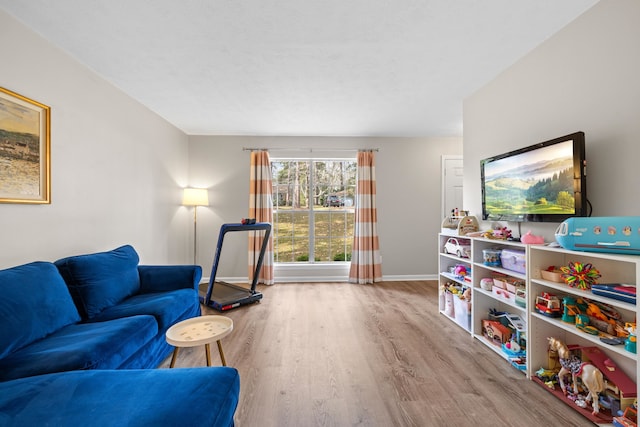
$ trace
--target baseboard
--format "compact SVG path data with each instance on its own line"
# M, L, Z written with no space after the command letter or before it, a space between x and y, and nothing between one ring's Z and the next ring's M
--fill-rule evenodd
M320 282L324 283L329 282L348 282L348 277L343 275L337 276L324 276L312 275L314 276L302 275L297 276L290 275L283 277L274 276L275 283L309 283ZM429 274L427 275L383 275L383 281L415 281L438 280L438 274ZM231 277L224 277L222 278L218 278L217 280L229 283L247 283L247 278ZM209 283L209 277L203 277L200 283Z

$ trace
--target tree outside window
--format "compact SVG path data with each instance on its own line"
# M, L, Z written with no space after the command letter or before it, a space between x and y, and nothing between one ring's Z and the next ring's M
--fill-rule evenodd
M274 261L280 263L303 262L331 262L350 261L353 237L357 163L355 160L292 160L280 159L271 161L273 184L273 197L274 207L273 224L274 246Z

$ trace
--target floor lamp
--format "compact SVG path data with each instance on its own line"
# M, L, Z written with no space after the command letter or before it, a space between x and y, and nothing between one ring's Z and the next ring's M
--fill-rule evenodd
M185 188L183 195L183 200L182 204L186 206L194 206L194 247L193 264L196 265L197 253L197 206L209 206L208 197L208 193L207 189L195 188Z

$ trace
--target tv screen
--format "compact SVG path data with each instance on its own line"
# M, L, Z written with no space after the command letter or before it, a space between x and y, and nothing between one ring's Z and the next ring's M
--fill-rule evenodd
M583 131L575 133L486 159L481 161L482 215L484 220L560 222L572 216L587 216L585 139Z

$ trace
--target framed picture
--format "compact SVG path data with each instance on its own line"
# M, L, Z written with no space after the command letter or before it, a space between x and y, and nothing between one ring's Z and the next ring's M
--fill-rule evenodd
M0 203L15 203L46 204L50 203L50 107L0 87Z

